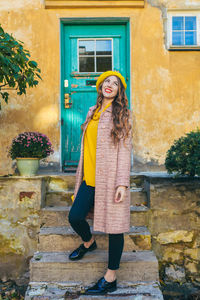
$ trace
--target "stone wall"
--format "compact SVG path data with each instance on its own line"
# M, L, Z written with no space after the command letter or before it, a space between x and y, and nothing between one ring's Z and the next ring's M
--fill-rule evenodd
M45 188L45 182L43 178L34 177L30 178L23 178L15 176L17 177L0 177L0 271L0 279L5 279L9 278L17 280L28 271L29 259L37 249L38 234L40 227L40 209L44 202Z
M148 226L152 236L152 247L159 261L160 269L160 277L166 281L175 281L179 282L190 281L195 281L200 283L200 182L199 178L190 179L186 178L158 177L143 176L148 194L150 209L147 216ZM29 268L29 260L33 254L37 249L38 235L40 227L40 209L44 206L47 177L41 176L37 176L29 178L23 178L19 176L4 177L0 177L0 267L1 271L0 278L12 278L19 281Z
M160 273L162 278L166 281L174 281L182 283L186 281L195 281L200 284L200 182L199 178L177 178L175 179L171 177L166 178L148 177L146 180L146 184L148 188L151 208L149 212L148 225L150 231L152 235L152 246L160 263Z

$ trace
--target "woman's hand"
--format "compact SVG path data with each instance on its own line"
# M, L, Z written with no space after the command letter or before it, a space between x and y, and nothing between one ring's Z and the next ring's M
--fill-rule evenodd
M118 203L124 200L126 190L126 186L118 186L115 194L115 200L113 200L117 203Z

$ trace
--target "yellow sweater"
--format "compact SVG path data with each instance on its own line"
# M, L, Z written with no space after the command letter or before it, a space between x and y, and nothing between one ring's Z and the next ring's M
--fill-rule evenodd
M85 180L86 184L95 187L95 180L96 160L96 153L97 137L98 125L101 113L107 109L111 104L112 102L108 103L103 110L103 111L99 112L100 107L96 110L93 117L88 124L84 137L84 173L83 180ZM74 201L74 194L72 197L72 201Z

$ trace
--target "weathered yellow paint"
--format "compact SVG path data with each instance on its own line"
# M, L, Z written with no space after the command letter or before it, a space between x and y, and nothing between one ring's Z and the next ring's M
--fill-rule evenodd
M4 103L1 111L0 144L1 151L0 166L0 174L13 173L12 162L7 156L7 148L18 133L25 131L39 131L47 135L53 144L55 152L47 161L59 164L60 160L60 33L60 18L130 17L131 43L131 100L133 115L133 125L134 166L134 170L162 170L166 152L175 139L199 126L200 118L200 80L200 51L168 51L165 46L164 12L167 8L192 9L199 8L199 0L154 0L146 0L144 8L133 8L117 7L101 8L89 7L46 9L44 0L12 0L8 1L0 0L0 12L1 24L5 30L24 42L26 48L30 50L33 60L37 61L42 73L42 80L38 87L28 89L26 96L17 96L15 91L12 91L8 106Z

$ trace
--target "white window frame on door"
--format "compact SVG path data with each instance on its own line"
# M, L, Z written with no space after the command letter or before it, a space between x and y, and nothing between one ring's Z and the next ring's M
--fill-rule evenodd
M168 50L172 50L173 49L178 50L191 49L200 49L200 11L198 10L188 10L190 11L182 10L176 10L174 11L168 11L167 14L167 46ZM173 45L172 42L172 18L175 16L181 16L179 17L191 16L196 17L196 22L197 40L197 44L195 45Z
M111 47L112 54L110 55L100 55L103 57L111 57L112 59L111 58L112 66L112 71L113 69L113 56L114 58L113 51L113 38L78 38L77 41L77 67L78 73L85 73L85 72L80 72L79 67L79 41L90 40L94 40L95 42L95 48L94 55L85 55L86 58L87 57L94 57L95 59L95 71L96 69L96 41L99 40L111 40L111 45L112 49ZM99 74L103 72L98 72L94 71L94 72L88 72L90 73L99 73ZM84 56L80 56L83 57L84 57ZM86 74L87 73L88 73L87 71Z

